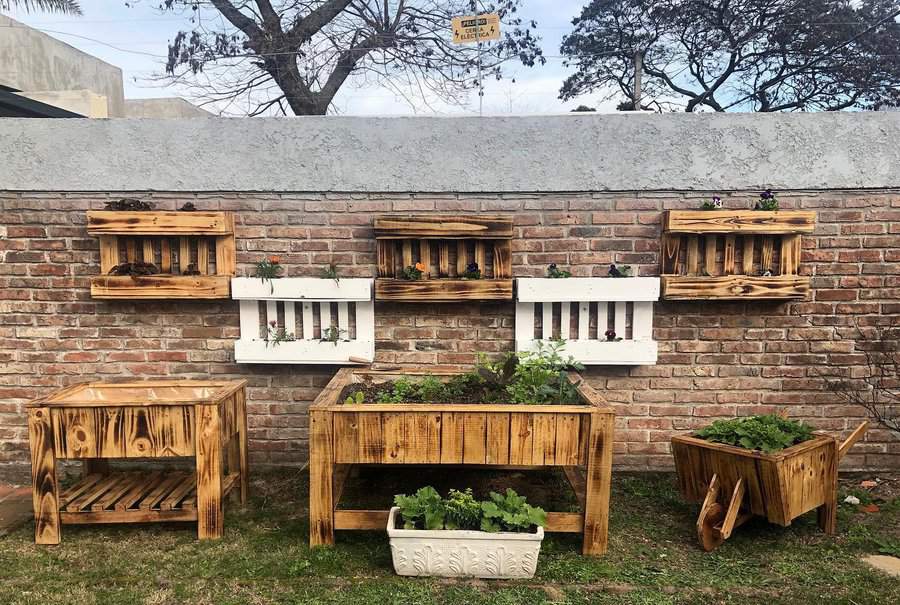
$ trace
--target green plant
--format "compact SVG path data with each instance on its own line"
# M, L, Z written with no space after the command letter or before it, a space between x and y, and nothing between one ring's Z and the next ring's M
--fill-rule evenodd
M404 529L423 529L430 530L443 529L446 512L445 504L439 493L431 485L419 489L413 496L401 494L395 496L394 501L395 505L399 507Z
M468 279L482 279L482 273L479 266L476 262L470 262L466 267L465 271L460 275L461 278Z
M608 271L608 277L632 277L632 267L629 265L622 265L616 266L615 264L611 264Z
M348 405L356 404L360 404L364 403L365 397L365 393L362 391L357 391L350 395L345 399L344 403Z
M417 399L424 401L439 401L443 399L446 392L446 388L443 382L433 376L426 376L423 380L416 385L416 389Z
M771 453L808 440L812 438L812 428L804 423L788 419L772 414L725 420L718 420L696 432L694 436L710 441Z
M398 403L409 402L414 400L417 390L417 385L404 377L402 377L393 382L390 389L382 390L377 392L375 398L377 403Z
M323 269L322 276L323 279L332 279L337 286L339 284L340 278L338 270L336 266L332 263L333 264L329 264L327 268Z
M755 210L770 211L774 211L779 209L779 203L775 195L771 189L767 189L761 193L754 207Z
M276 346L283 342L296 341L295 334L287 332L286 327L278 328L276 320L271 320L267 326L267 332L265 340L267 346L271 345Z
M472 489L468 488L464 491L450 490L448 497L445 501L445 508L446 512L445 525L446 529L476 530L480 528L482 513L481 503L474 498Z
M346 333L348 331L339 328L336 326L332 326L322 331L321 338L321 342L330 342L337 346L337 343L340 341L342 333Z
M515 353L507 353L495 361L490 360L483 352L479 357L474 370L479 379L480 385L483 391L483 397L486 402L495 402L504 397L513 382L520 359Z
M489 501L482 502L482 509L481 530L489 532L507 531L514 532L529 532L536 526L544 526L546 522L546 513L543 509L527 504L525 497L519 495L513 490L508 488L503 496L495 492L491 492Z
M580 370L584 367L571 357L564 359L560 354L565 344L561 342L546 344L538 342L536 350L519 354L512 378L505 388L514 403L531 404L558 403L577 403L580 399L577 388L568 378L568 369Z
M401 270L399 278L406 280L420 280L424 274L425 268L422 263L417 263L414 265L405 267Z
M722 209L723 205L721 197L717 196L713 196L711 200L707 201L704 201L701 205L700 209L705 210L711 210Z
M555 263L548 265L547 274L548 278L567 278L571 277L571 272L564 270L560 270Z
M280 264L280 257L275 255L270 255L255 264L255 277L260 278L264 283L269 281L270 289L270 293L274 293L274 286L271 282L271 280L281 277L281 273L284 269Z

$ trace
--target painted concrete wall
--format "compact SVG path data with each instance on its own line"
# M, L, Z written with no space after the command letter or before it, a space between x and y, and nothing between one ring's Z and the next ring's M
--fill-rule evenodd
M777 189L846 189L900 187L900 113L870 113L605 115L589 114L531 117L444 118L403 117L395 118L326 117L180 120L0 120L0 184L0 189L60 191L158 191L531 192L669 190L743 190L771 186Z
M49 36L0 14L0 26L3 32L0 36L0 84L8 86L27 93L31 91L53 91L88 90L107 98L109 116L124 116L124 96L122 74L120 69Z
M213 117L210 113L181 98L174 97L170 98L125 99L125 118L186 118Z

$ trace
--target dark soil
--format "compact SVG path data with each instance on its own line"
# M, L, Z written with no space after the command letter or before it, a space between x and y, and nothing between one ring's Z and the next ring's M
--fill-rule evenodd
M386 381L379 383L361 383L348 385L341 392L338 401L342 403L349 397L360 391L364 393L364 403L377 403L377 396L380 392L393 390L394 381ZM439 401L433 400L426 401L416 396L409 397L405 403L505 403L497 400L496 395L492 398L487 396L484 388L471 388L464 391L460 397L454 397L452 401L446 400Z
M123 199L105 202L105 210L124 211L148 211L153 209L153 204L133 198L121 198Z
M109 271L108 275L125 276L141 276L158 274L159 270L154 264L143 262L126 262L115 266Z
M196 206L191 202L186 202L182 207L178 208L178 211L190 212L195 211L197 210Z

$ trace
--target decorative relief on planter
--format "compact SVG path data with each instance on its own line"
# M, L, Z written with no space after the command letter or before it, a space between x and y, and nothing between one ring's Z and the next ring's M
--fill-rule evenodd
M516 328L516 351L530 351L543 344L564 340L563 356L570 355L585 365L653 365L657 361L658 347L652 336L653 302L659 298L660 280L654 277L631 277L627 278L518 278L517 283Z
M338 280L314 278L280 278L269 280L254 278L234 278L232 282L232 298L240 301L240 340L235 342L235 359L237 363L356 364L372 363L374 357L374 306L372 300L372 278L342 278Z
M512 300L512 278L510 241L513 235L513 223L510 217L485 215L463 216L426 215L422 216L384 216L376 218L375 222L378 268L375 290L375 299L418 302L451 302L461 300ZM403 279L404 271L412 268L418 279ZM481 273L479 278L467 278L473 266Z
M412 530L396 529L396 523L399 509L395 506L390 512L387 528L394 567L398 575L411 576L469 577L502 579L533 578L545 529L539 527L534 534L520 533L493 533L464 530Z
M813 232L815 224L815 213L811 211L704 210L670 211L665 214L661 250L662 298L678 300L703 299L804 299L809 289L810 277L800 276L801 234Z
M91 296L100 299L216 299L229 297L229 283L235 271L234 216L229 212L119 211L104 210L87 212L88 233L100 237L100 275L91 278Z

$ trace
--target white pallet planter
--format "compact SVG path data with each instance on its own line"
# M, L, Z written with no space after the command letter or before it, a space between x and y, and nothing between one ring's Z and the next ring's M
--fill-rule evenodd
M658 345L652 338L653 302L659 299L660 279L651 277L629 278L517 278L516 331L516 351L533 351L539 344L559 340L565 340L564 355L570 355L585 365L654 365L658 356ZM623 341L607 341L606 332L612 328Z
M239 363L298 364L330 364L343 365L371 363L374 358L374 304L372 300L373 278L342 278L338 281L320 278L279 278L265 281L258 278L233 278L232 283L232 298L240 301L240 339L235 342L235 360ZM273 320L277 331L282 329L294 339L274 343L266 339ZM338 341L332 341L327 339L329 328L338 330Z

